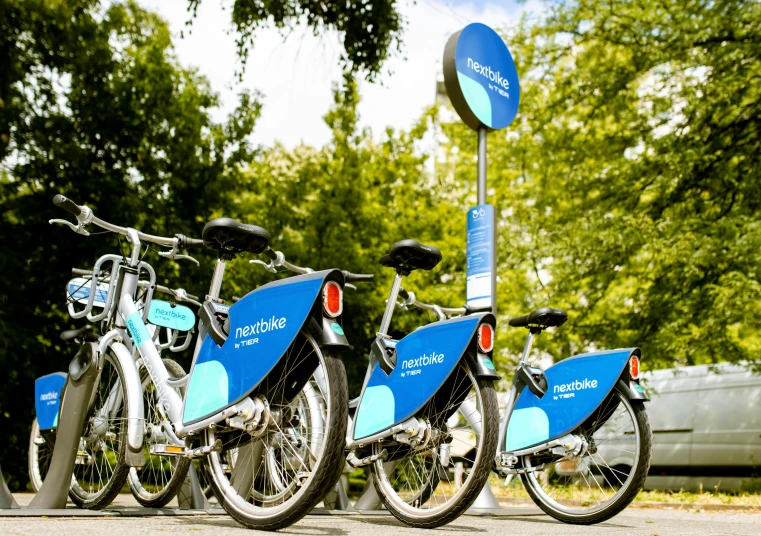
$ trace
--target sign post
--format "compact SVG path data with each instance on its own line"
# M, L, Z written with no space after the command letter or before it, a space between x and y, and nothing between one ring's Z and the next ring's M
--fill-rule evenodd
M472 23L451 36L445 47L443 65L445 86L451 103L463 122L478 134L477 205L467 212L467 303L473 307L490 308L495 314L497 305L496 266L497 252L496 248L497 224L495 207L487 203L487 133L505 128L510 125L516 116L520 99L520 88L515 64L505 43L495 31L484 24ZM501 508L487 483L468 512L473 513L489 513ZM470 423L477 429L478 423Z
M467 274L467 301L470 306L489 307L496 313L496 216L494 207L486 203L487 191L486 175L487 159L487 133L507 127L516 116L520 99L520 87L514 61L502 38L492 29L484 24L473 23L451 36L445 47L443 62L445 87L453 107L465 124L477 132L478 138L477 205L468 211Z

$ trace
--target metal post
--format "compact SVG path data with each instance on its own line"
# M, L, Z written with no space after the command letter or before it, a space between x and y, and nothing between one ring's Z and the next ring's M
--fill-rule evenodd
M18 509L19 506L12 495L7 485L0 469L0 510L5 509Z
M486 204L487 189L486 184L487 151L487 131L485 127L478 128L478 156L477 179L477 195L478 205Z
M483 126L478 129L478 144L477 183L477 195L478 205L482 205L486 204L487 192L486 173L487 163L487 129ZM497 283L496 279L497 239L497 231L496 212L491 223L492 229L493 257L491 269L492 312L496 315L497 311Z

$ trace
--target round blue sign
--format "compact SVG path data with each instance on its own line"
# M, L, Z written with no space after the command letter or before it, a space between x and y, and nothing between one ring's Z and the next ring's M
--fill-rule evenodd
M510 125L516 116L520 99L520 88L517 73L513 59L504 41L492 28L480 23L473 23L453 35L446 44L444 55L444 70L445 84L450 100L460 117L467 125L475 130L485 127L490 130L502 129Z

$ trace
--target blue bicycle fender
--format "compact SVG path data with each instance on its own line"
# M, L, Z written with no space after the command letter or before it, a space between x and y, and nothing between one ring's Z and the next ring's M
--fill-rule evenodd
M207 334L191 369L191 375L183 407L183 424L187 425L215 414L249 395L268 374L288 350L307 320L317 300L321 300L321 291L324 281L330 276L341 281L340 272L329 270L282 279L265 285L246 295L229 309L230 333L221 347Z
M61 372L57 372L44 376L40 377L35 380L35 410L38 423L40 430L48 430L56 428L58 424L58 416L61 397L63 389L67 379L66 373Z
M484 315L469 315L426 325L416 330L396 343L397 359L396 367L388 375L376 364L362 393L357 412L353 436L355 440L364 438L382 431L412 417L434 395L449 376L463 357Z
M506 438L506 451L511 452L528 448L555 439L571 432L585 421L600 405L610 393L622 376L633 352L639 354L639 348L629 348L587 353L563 360L545 371L548 387L546 394L540 399L527 388L522 391L518 398L507 429Z

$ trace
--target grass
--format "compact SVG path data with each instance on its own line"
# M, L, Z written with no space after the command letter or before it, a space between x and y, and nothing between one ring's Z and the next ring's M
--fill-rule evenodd
M687 504L702 505L737 505L758 507L761 508L761 494L757 493L747 492L727 493L729 492L711 492L705 491L701 492L671 491L651 490L653 491L641 491L636 498L634 502L663 502Z
M734 492L712 491L690 492L682 490L676 491L656 490L640 492L635 499L635 503L675 503L698 506L709 505L737 505L761 508L761 479L752 479L752 486L746 486L745 490ZM489 480L492 491L499 501L522 503L525 501L532 504L529 496L518 479L514 479L509 485L505 486L504 479L492 475ZM349 478L350 490L349 494L352 499L358 498L362 491L366 478L366 470L358 469L351 473ZM576 490L576 498L584 499L578 496L578 490Z
M704 491L699 492L655 490L649 491L641 491L634 500L638 503L675 503L701 505L737 505L757 507L761 508L761 488L757 485L748 488L743 491L734 492ZM531 499L519 481L513 480L508 486L504 486L504 480L492 475L489 482L494 493L498 500L503 499L510 500ZM576 499L580 491L576 489Z

